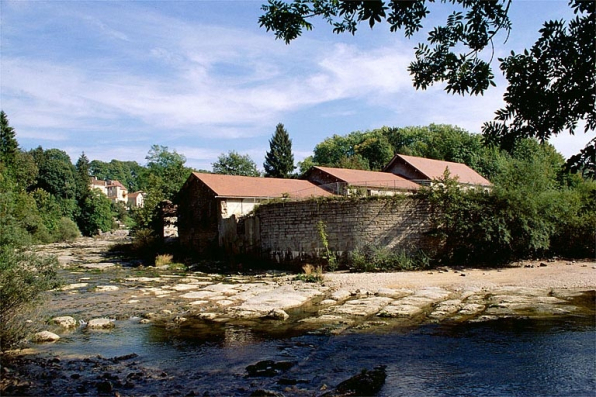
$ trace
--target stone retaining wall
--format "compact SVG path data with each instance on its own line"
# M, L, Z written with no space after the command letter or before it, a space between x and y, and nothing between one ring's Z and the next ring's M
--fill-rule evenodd
M324 247L318 227L319 220L324 223L330 250L341 255L368 244L377 245L410 252L431 248L434 241L425 234L430 229L430 216L428 203L409 197L395 197L393 198L366 198L311 200L307 201L270 203L259 207L252 216L242 219L237 223L226 225L226 240L223 246L234 247L241 252L252 253L267 256L277 262L291 262L311 260L323 253Z

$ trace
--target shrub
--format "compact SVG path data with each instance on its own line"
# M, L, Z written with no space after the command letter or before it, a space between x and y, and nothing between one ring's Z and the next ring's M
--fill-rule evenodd
M295 279L307 282L322 282L324 279L322 266L315 266L307 264L302 267L304 273L297 275Z
M58 262L54 257L40 257L34 253L18 251L11 246L0 247L0 302L3 302L0 306L0 338L2 342L1 347L2 351L16 347L22 339L26 337L29 330L26 325L25 320L27 315L43 297L43 292L57 287L59 283L57 274Z
M132 250L135 255L139 257L148 262L153 263L159 251L161 246L159 237L155 235L153 231L149 229L137 229L134 233L132 244Z
M169 265L171 264L173 259L173 255L169 254L160 254L162 255L157 255L157 256L155 260L155 265L158 266L162 266Z
M323 258L327 260L327 266L329 271L333 271L337 270L338 266L338 260L336 254L330 250L329 246L328 237L326 230L326 225L321 219L317 224L317 229L323 245L325 252Z
M55 240L60 242L67 241L71 241L81 236L81 234L76 223L70 219L63 216L58 222L57 229L55 235Z
M414 253L409 253L404 250L393 251L389 248L372 245L366 245L356 249L350 253L350 267L352 271L361 272L377 272L388 271L411 270L417 270L427 268L430 264L430 257L422 251Z

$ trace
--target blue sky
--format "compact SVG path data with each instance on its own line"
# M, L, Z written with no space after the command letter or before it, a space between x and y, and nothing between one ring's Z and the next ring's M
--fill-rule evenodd
M356 35L334 35L329 27L321 23L288 46L274 38L273 34L257 26L263 0L213 1L1 1L1 107L7 114L22 148L58 148L67 151L74 163L83 151L91 160L136 160L142 165L152 144L163 145L186 156L188 167L209 170L220 154L233 150L250 155L260 169L277 123L283 123L291 136L296 162L311 154L315 145L327 137L388 126L401 127L446 122L478 133L483 122L491 120L501 104L505 85L497 64L493 64L497 85L483 96L463 97L446 94L439 85L424 91L415 91L406 68L414 56L413 48L425 38L421 34L408 41L401 33L390 33L385 25L371 30L363 24ZM571 18L567 0L514 0L510 10L514 26L507 44L504 36L497 36L494 59L531 46L544 20ZM562 135L552 142L566 158L580 150L594 134L586 135L581 129L576 136ZM425 27L445 22L446 14L433 12Z

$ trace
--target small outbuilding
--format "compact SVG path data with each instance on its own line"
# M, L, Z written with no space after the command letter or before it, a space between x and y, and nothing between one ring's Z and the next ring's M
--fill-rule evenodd
M488 188L492 187L491 183L467 165L460 163L396 154L384 170L422 185L430 185L432 181L441 178L447 168L452 178L456 177L459 184L464 186L471 187L475 186L479 187Z

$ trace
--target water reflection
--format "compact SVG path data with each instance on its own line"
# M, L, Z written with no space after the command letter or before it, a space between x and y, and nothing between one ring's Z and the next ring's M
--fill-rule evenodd
M214 390L223 395L249 395L254 388L274 390L290 395L301 394L297 390L285 391L285 386L279 384L280 377L246 379L246 367L261 360L290 361L297 363L283 375L284 379L300 380L299 386L307 395L320 394L321 388L333 386L361 371L382 364L387 366L387 379L380 396L573 396L596 395L596 323L593 316L541 320L507 319L482 323L428 325L415 328L398 328L375 334L361 332L330 336L304 334L280 336L276 323L266 323L260 329L242 324L224 324L205 322L191 322L183 327L172 329L123 321L112 332L75 332L60 343L39 348L62 355L69 351L111 357L133 353L139 354L138 361L147 368L158 368L179 379L184 379L185 387L196 392Z

